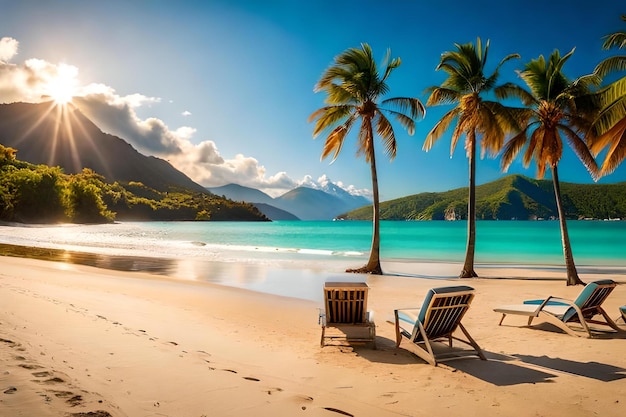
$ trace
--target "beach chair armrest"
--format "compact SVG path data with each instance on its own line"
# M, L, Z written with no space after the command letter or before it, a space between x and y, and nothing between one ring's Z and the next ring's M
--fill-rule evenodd
M540 302L537 312L541 310L546 306L551 305L566 305L572 307L576 307L576 306L573 301L555 296L549 296L549 297L545 299L541 304Z
M534 313L534 316L537 317L542 310L548 305L549 305L550 301L555 302L564 303L571 306L572 305L571 301L559 298L560 297L553 296L549 296L539 304L537 308Z
M550 301L558 303L562 305L568 306L574 309L581 322L584 322L583 313L579 306L571 300L564 299L559 297L550 296L540 305L535 312L535 316L538 316L539 314L545 307L550 305Z

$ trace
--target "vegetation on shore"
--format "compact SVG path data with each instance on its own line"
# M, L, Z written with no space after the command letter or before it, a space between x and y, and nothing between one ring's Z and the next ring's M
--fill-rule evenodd
M476 187L476 216L478 220L523 220L556 219L558 214L551 180L538 180L515 174ZM565 217L570 220L583 219L619 219L626 220L626 183L608 184L588 184L560 183ZM467 187L441 192L427 192L395 199L381 203L381 220L467 220ZM363 207L338 216L346 220L371 220L371 207Z
M89 169L84 169L81 173L69 175L63 173L62 168L43 165L36 165L16 159L16 150L0 145L0 220L10 222L33 223L51 223L62 222L85 223L105 223L117 220L226 220L265 221L269 220L251 204L231 201L211 194L182 189L173 189L167 192L158 191L137 182L121 183L106 183L103 176Z

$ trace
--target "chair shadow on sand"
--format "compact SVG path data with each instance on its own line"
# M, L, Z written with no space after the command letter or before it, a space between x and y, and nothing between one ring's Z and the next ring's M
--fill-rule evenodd
M605 382L610 382L626 378L626 368L619 367L614 365L596 362L581 362L558 358L553 358L545 356L533 356L516 354L515 357L525 363L545 368L598 380Z
M565 373L606 382L616 381L626 378L626 368L604 363L594 362L580 362L566 359L517 354L503 355L483 350L488 360L483 362L477 358L464 358L437 365L440 369L451 371L460 371L488 383L499 386L509 386L523 384L554 383L559 376ZM371 362L400 365L423 366L430 366L408 348L397 349L393 340L376 335L376 344L378 348L374 350L366 346L356 345L351 346L355 354Z
M507 386L521 384L530 384L550 382L558 375L512 363L512 357L499 355L483 350L489 360L485 361L470 357L464 357L457 360L452 360L438 365L439 369L450 371L458 370L489 383L500 386ZM372 362L400 365L421 366L429 367L430 365L411 350L411 346L400 348L395 348L395 341L377 335L376 342L377 350L370 349L365 346L353 345L354 353L361 357ZM437 343L437 350L448 348Z
M555 378L567 374L608 382L616 381L626 378L626 369L621 367L609 364L596 362L580 362L566 359L517 354L511 355L501 355L487 352L488 361L481 363L477 361L456 361L448 365L486 382L501 386L529 383L556 382Z

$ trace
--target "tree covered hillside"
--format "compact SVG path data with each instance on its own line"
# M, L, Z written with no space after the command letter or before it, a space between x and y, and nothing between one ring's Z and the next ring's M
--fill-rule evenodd
M552 180L537 180L519 175L511 175L476 187L476 201L477 218L483 220L495 220L551 218L558 217L557 213ZM460 188L444 192L431 192L418 194L396 199L381 203L381 220L450 220L467 219L467 188ZM598 219L613 218L626 218L626 183L610 184L585 184L561 183L561 189L567 219L594 218ZM345 214L339 218L350 220L371 220L371 207L363 207Z
M234 202L208 193L185 189L173 190L168 192L158 191L138 182L118 183L106 183L103 176L89 169L72 175L64 174L61 168L28 163L16 159L16 150L0 145L0 220L9 222L38 223L70 222L81 223L103 223L115 220L233 220L264 221L268 219L250 204Z

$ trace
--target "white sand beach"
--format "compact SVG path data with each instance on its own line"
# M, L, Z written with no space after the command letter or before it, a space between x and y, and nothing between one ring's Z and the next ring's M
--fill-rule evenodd
M396 276L346 276L368 281L369 307L376 315L377 349L356 345L319 346L320 330L317 321L321 302L268 294L187 279L183 276L170 278L138 272L122 272L64 263L2 256L0 276L0 416L168 416L177 417L226 416L465 416L622 416L626 407L626 334L604 333L593 339L569 336L548 325L525 326L525 317L511 317L500 327L493 307L551 295L574 298L582 287L567 287L557 272L492 268L477 271L484 277L469 280L449 279L437 280ZM485 352L489 361L468 358L432 367L414 355L406 341L396 350L392 319L394 308L419 307L429 287L466 284L476 288L476 297L463 323ZM626 275L582 276L585 281L609 277L620 283L604 304L611 317L618 317L618 307L626 303ZM386 265L390 269L420 276L435 272L445 276L453 266L442 264L412 265L413 271L402 265ZM329 274L334 280L344 274Z

